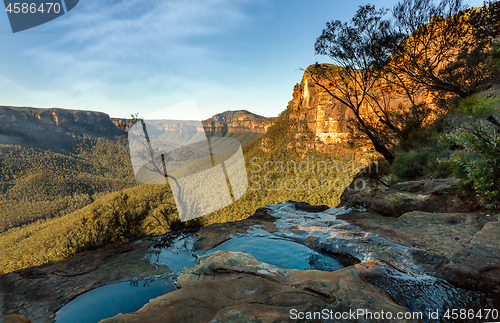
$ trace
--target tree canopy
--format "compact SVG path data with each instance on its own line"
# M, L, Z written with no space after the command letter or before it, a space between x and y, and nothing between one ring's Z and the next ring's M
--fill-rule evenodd
M460 0L442 0L437 3L431 0L401 0L391 9L376 9L374 5L360 6L355 15L347 22L336 21L328 22L315 44L315 53L330 57L335 65L335 69L325 64L317 64L305 71L316 84L349 110L352 116L349 122L354 133L360 133L371 141L375 149L390 163L395 159L390 148L400 140L404 140L412 130L421 127L434 118L438 106L430 107L429 102L435 99L440 100L455 96L466 97L478 91L494 77L487 65L492 41L498 34L498 2L490 3L479 9L467 9Z

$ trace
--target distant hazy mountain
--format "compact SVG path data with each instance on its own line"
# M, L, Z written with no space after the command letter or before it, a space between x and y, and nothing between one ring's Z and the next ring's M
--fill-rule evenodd
M0 144L13 144L28 147L35 147L45 149L50 149L56 151L71 150L76 143L76 136L86 135L94 137L103 137L111 139L124 134L111 121L107 114L100 112L73 110L54 108L45 109L25 107L14 107L0 106Z
M245 110L238 110L234 111L227 111L217 114L210 118L202 121L205 130L209 135L213 134L242 133L246 133L250 132L264 134L267 130L274 122L277 118L269 118L258 115ZM113 123L123 130L127 131L134 123L133 119L119 118L111 118Z

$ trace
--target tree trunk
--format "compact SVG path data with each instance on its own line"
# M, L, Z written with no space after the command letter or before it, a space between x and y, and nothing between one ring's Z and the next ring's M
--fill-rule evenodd
M365 131L366 134L370 139L376 151L380 153L388 163L392 165L393 161L394 161L394 157L387 148L384 143L379 140L375 135L368 131Z
M380 153L389 164L392 164L394 160L394 157L387 148L383 141L374 133L371 130L366 124L359 114L359 110L353 109L350 107L353 112L361 127L362 127L362 131L368 136L372 143L376 151Z
M500 130L500 124L493 116L489 116L488 118L487 116L487 120L491 123L499 130Z

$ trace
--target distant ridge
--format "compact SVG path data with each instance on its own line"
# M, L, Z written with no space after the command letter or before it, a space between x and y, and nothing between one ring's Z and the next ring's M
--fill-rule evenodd
M264 117L250 112L246 110L232 110L230 111L226 111L215 115L208 119L202 121L205 131L209 134L221 134L225 135L229 133L255 133L264 134L271 125L273 125L276 118L272 117ZM116 126L125 131L127 131L134 123L133 119L123 118L111 118L111 120Z
M134 123L134 119L118 118L110 118L107 113L92 111L74 110L59 108L45 108L0 106L0 144L19 145L25 147L47 149L59 152L72 150L75 146L77 136L103 137L109 139L113 139L117 136L123 136ZM263 117L245 110L236 110L223 112L201 122L208 136L228 136L237 138L244 144L261 137L274 122L276 118Z
M111 139L118 135L123 135L123 133L113 125L109 116L105 113L92 111L72 110L57 108L43 108L0 106L0 144L15 144L30 147L34 147L59 151L70 149L73 147L75 136L87 135L97 137L105 137Z

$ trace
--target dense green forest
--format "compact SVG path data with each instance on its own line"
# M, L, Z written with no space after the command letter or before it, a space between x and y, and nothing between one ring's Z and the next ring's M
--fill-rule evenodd
M0 232L39 220L61 216L86 206L104 195L136 184L129 158L126 137L122 135L113 140L109 139L86 136L77 137L78 144L73 151L66 153L58 153L48 150L12 145L0 145L0 153L2 157L0 163Z

